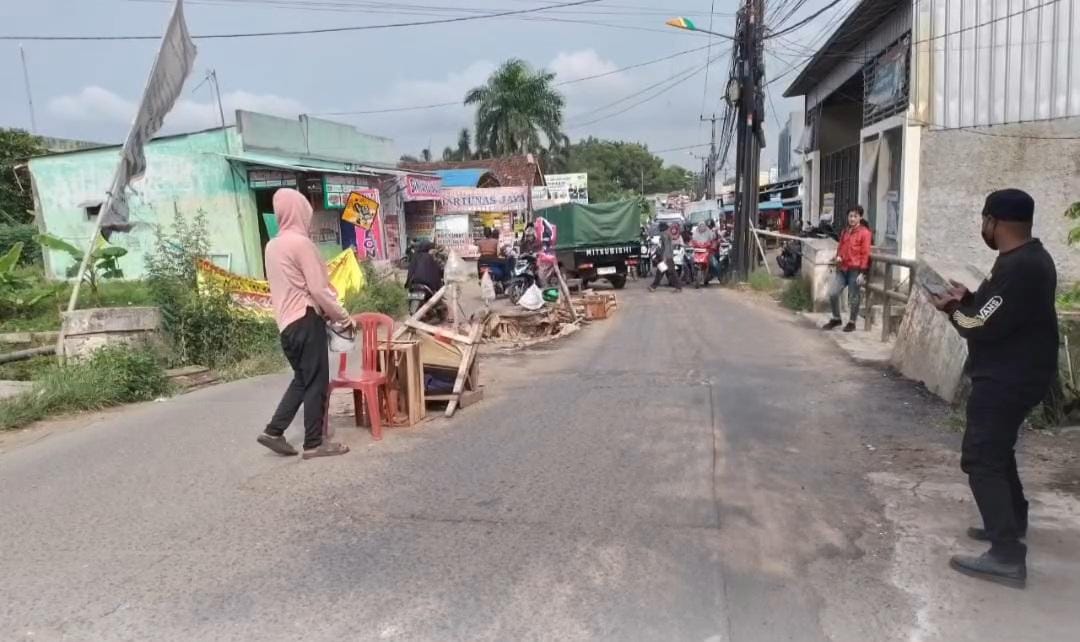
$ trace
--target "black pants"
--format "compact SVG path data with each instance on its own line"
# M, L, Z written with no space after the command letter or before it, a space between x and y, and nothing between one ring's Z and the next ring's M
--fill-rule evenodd
M304 317L288 325L280 334L282 348L295 374L265 430L268 435L281 436L294 418L302 403L304 407L304 422L305 430L304 449L317 448L323 442L323 430L328 399L329 377L329 364L326 322L309 306Z
M1018 473L1014 449L1020 428L1026 416L1038 402L1038 395L1024 395L1011 388L991 382L978 381L973 383L966 409L966 427L962 444L961 468L968 476L970 486L981 515L994 552L1006 558L1022 558L1025 550L1019 539L1020 532L1027 528L1028 505Z
M655 288L659 286L662 277L666 275L667 281L669 285L677 289L681 289L681 284L679 280L679 277L671 259L665 261L668 267L666 271L662 272L658 269L656 269L651 287Z

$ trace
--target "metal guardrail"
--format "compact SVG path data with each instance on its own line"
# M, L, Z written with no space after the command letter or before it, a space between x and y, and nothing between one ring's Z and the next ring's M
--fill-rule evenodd
M871 272L885 265L883 286L872 283L872 278L867 280L866 289L867 311L871 310L874 303L874 296L879 297L882 304L882 341L887 342L892 331L892 303L897 302L906 305L909 300L915 284L918 265L918 261L902 258L894 255L875 253L871 252ZM910 272L906 281L907 285L906 292L901 291L904 281L895 284L895 267L907 268ZM868 313L865 323L865 328L869 331L871 324L871 317Z

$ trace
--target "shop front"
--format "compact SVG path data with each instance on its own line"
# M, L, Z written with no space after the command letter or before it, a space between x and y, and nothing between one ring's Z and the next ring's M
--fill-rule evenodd
M496 230L501 245L513 244L517 228L524 228L529 202L527 187L495 187L490 188L443 188L441 195L441 201L435 220L435 242L452 249L463 257L474 257L479 254L475 242L485 237L485 230Z
M400 192L402 196L406 239L404 246L425 241L434 242L435 236L435 216L438 203L441 197L442 180L439 176L408 174L399 179Z

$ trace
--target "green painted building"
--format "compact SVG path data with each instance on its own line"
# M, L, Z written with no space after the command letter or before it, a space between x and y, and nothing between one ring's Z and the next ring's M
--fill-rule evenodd
M294 187L308 196L314 207L313 237L328 257L349 246L366 245L372 258L396 258L400 250L398 239L403 238L402 171L393 168L398 157L392 140L362 133L350 126L302 116L298 121L238 110L235 126L153 139L146 147L147 170L144 177L130 186L128 200L134 229L128 234L114 234L110 242L130 250L121 265L128 279L143 276L145 253L153 250L156 229L170 225L178 213L189 218L203 212L207 221L213 261L221 267L243 275L263 277L263 247L276 230L272 215L272 192L281 187ZM29 160L39 229L82 247L88 245L105 192L117 167L120 145L50 154ZM364 240L362 231L340 221L345 195L354 190L369 192L381 201L377 232ZM52 251L46 254L46 271L51 278L63 278L72 259L64 253Z

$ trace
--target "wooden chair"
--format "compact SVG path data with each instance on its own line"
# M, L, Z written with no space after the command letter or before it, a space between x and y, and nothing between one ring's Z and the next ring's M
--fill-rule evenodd
M358 378L350 378L347 371L349 353L341 353L338 374L330 380L330 391L341 388L353 389L355 423L358 427L362 425L362 408L365 402L371 426L373 440L382 440L382 426L381 407L379 391L383 390L383 399L387 399L386 388L386 374L379 371L379 350L380 332L384 342L389 342L394 330L394 323L391 317L377 313L361 313L353 317L357 330L361 354L361 371ZM388 407L388 419L392 418L394 409Z

